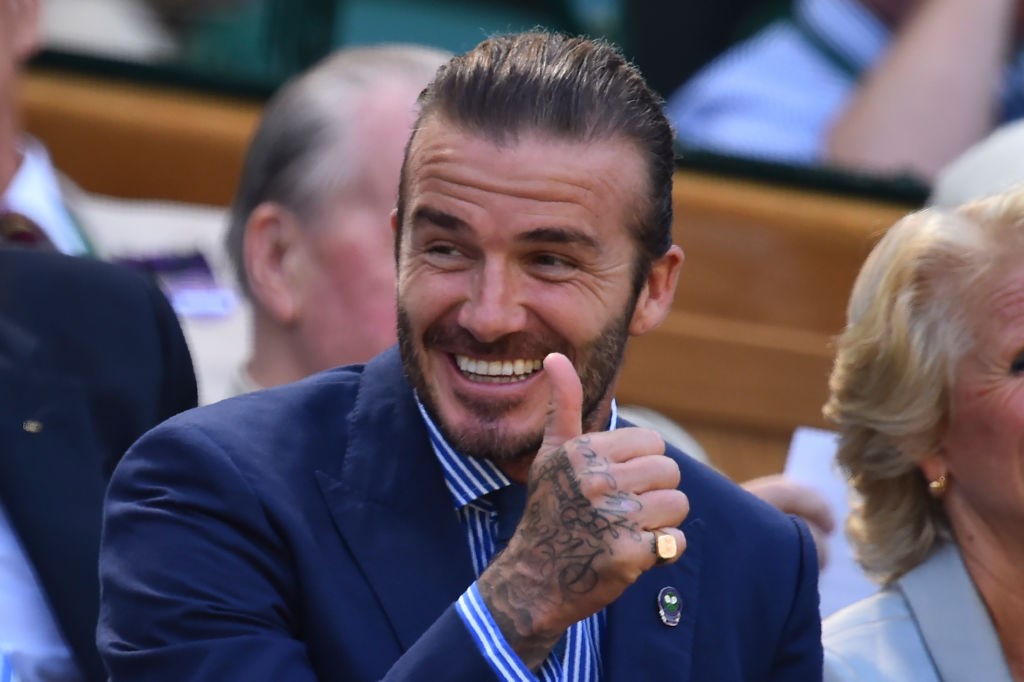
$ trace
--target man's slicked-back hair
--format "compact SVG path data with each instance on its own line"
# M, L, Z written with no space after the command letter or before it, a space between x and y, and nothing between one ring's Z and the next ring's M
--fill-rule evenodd
M287 208L306 222L320 210L326 197L342 188L364 171L354 160L352 135L360 107L368 93L393 86L422 89L452 54L442 50L407 44L384 44L372 46L345 48L333 53L282 87L268 103L247 152L238 188L231 209L225 245L242 291L249 292L243 253L244 234L250 214L263 202L275 202ZM410 111L416 105L410 100Z
M471 133L483 135L499 144L514 142L520 134L540 134L567 141L588 142L619 139L633 143L643 156L648 175L647 204L636 207L637 223L633 227L639 254L635 275L638 288L646 278L652 262L671 248L672 197L671 190L675 160L672 129L663 112L661 99L647 84L637 69L609 42L539 31L491 37L470 51L447 62L420 97L420 114L404 160L398 206L400 222L404 217L409 156L416 133L428 119L436 118Z

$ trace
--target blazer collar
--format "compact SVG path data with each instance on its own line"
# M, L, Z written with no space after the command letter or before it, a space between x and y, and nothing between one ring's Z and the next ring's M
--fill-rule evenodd
M985 680L989 682L1013 682L996 633L987 611L964 565L959 552L954 543L943 543L935 548L924 562L901 578L898 583L919 628L923 639L942 680Z
M370 362L364 369L354 405L348 417L348 446L339 472L317 471L317 478L336 525L378 597L401 645L408 649L475 580L466 539L438 461L430 447L427 432L404 374L397 350L393 348Z

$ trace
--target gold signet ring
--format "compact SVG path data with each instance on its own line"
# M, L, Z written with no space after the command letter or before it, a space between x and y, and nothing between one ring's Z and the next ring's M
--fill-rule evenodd
M659 560L667 561L675 558L678 550L676 538L670 534L656 534L656 549Z

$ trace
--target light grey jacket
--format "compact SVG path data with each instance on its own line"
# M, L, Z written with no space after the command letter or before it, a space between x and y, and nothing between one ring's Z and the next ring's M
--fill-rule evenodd
M1012 682L1008 666L989 615L970 578L955 545L947 543L936 547L924 562L887 588L838 612L824 621L824 682Z

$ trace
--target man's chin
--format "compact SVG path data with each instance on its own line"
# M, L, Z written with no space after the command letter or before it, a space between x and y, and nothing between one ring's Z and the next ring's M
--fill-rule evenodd
M504 426L502 421L477 420L472 426L465 424L457 430L450 430L442 426L448 441L458 452L466 456L489 461L501 465L532 460L539 449L542 441L542 432L533 431L527 432L515 432Z

